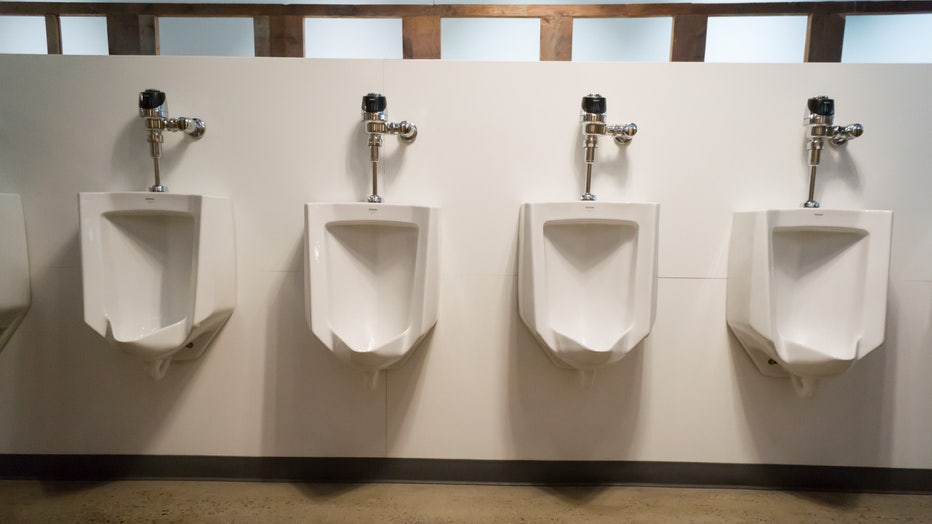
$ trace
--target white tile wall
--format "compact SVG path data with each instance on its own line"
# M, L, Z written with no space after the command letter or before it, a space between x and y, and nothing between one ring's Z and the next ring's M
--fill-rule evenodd
M932 106L916 103L909 112L889 110L897 100L922 100L932 85L932 67L917 65L817 65L492 63L131 57L0 57L0 191L22 194L33 279L33 308L0 357L0 453L138 453L267 456L377 456L498 459L602 459L932 467L932 419L926 405L932 394L932 263L930 149L924 143ZM819 94L835 97L838 123L860 121L867 132L842 151L826 151L817 194L827 208L888 208L895 212L887 344L842 376L823 382L813 400L799 400L787 382L760 376L727 329L724 321L725 271L733 210L797 206L806 196L807 176L802 121L806 98ZM151 177L143 127L136 114L136 93L152 86L167 91L171 114L204 117L209 128L200 142L166 136L163 174L172 191L231 195L237 234L238 304L232 318L201 360L174 365L165 380L153 383L135 360L117 353L82 323L76 192L143 189ZM515 271L518 207L522 202L574 200L583 189L578 118L580 98L591 91L606 95L610 123L637 122L641 132L626 149L601 140L593 190L601 199L661 202L658 311L654 330L642 345L619 363L598 373L592 390L582 389L573 373L554 367L516 315ZM364 388L362 375L332 358L304 324L302 263L303 202L361 200L367 193L366 147L358 122L361 96L372 90L387 94L389 119L415 121L421 133L410 147L386 139L383 194L388 201L439 205L442 218L440 319L433 333L402 368L391 371L375 391Z

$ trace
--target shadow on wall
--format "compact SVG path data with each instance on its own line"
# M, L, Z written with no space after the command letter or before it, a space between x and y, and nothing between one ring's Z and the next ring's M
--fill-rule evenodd
M156 382L150 378L141 361L114 348L83 322L83 299L80 268L63 267L71 251L80 251L78 237L75 233L50 267L34 268L32 281L33 305L20 328L22 340L14 365L16 381L13 391L12 453L91 454L95 453L140 454L147 453L152 439L161 433L161 427L198 372L198 361L174 363L164 379Z
M643 362L643 341L618 362L596 371L593 385L588 389L581 383L578 371L559 368L554 365L519 316L517 308L517 282L512 289L513 307L510 327L508 405L511 440L514 458L530 460L619 460L627 456L636 429L641 401Z
M891 299L888 310L886 343L855 364L843 374L819 380L814 397L807 399L798 397L788 378L774 378L761 375L746 352L730 330L728 336L740 399L747 425L747 433L757 451L758 462L768 464L799 464L837 466L889 466L892 451L890 437L895 403L893 382L896 368L896 312Z
M275 280L270 287L264 332L263 347L257 348L265 353L265 372L263 406L262 453L267 456L382 456L385 452L385 401L386 389L384 375L374 391L366 387L363 373L338 360L311 331L305 319L303 233L292 250L290 267L303 268L296 272L267 272Z

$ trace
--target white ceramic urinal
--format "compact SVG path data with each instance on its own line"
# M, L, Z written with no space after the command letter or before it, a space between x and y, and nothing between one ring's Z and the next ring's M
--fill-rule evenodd
M0 194L0 351L4 347L27 312L30 302L30 279L25 226L22 205L18 194Z
M308 324L315 335L339 358L366 372L370 388L375 386L379 371L400 364L412 349L435 324L438 317L439 209L434 207L385 204L352 203L307 203L306 208L305 263L306 312Z
M521 206L519 232L518 291L520 316L557 366L579 370L584 384L591 384L595 368L619 360L640 342L651 330L656 308L657 242L659 205L655 203L621 203L580 201L561 203L528 203Z
M231 201L225 197L143 192L124 193L80 193L79 198L85 322L119 349L144 359L154 379L163 377L172 359L184 360L198 358L232 313L235 303L235 251Z
M884 337L892 221L892 212L811 209L740 212L734 215L728 271L727 322L760 371L769 376L790 376L797 391L803 397L812 396L818 377L841 374L855 362L882 344Z

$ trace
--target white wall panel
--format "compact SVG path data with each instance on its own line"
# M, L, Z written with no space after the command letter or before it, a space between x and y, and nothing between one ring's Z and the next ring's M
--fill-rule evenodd
M402 19L357 19L335 18L305 18L304 24L305 36L305 56L309 58L353 58L402 59Z
M72 55L109 55L109 49L106 17L100 16L61 16L60 23L62 42L62 53Z
M708 19L707 35L705 57L705 62L744 62L749 63L772 62L799 63L803 61L806 37L807 16L749 16L723 17L715 16Z
M531 18L441 18L441 58L446 60L497 61L539 61L540 45L540 20Z
M932 87L932 65L467 63L431 61L255 60L170 57L46 57L8 55L0 58L0 191L22 194L33 279L33 307L0 357L0 453L117 453L270 456L378 456L495 459L595 459L814 464L932 468L932 419L926 405L932 394L932 237L929 233L932 151L923 142L932 107L917 103L909 119L889 110L889 99L922 100ZM802 113L808 96L833 95L838 123L861 122L867 132L843 148L825 150L816 194L826 208L893 209L894 225L887 343L844 375L823 381L813 399L799 400L788 382L761 376L724 325L725 271L733 210L797 207L806 197L807 179ZM174 192L225 194L233 199L237 247L238 301L235 313L201 360L173 365L164 381L152 382L137 361L116 351L82 323L77 192L140 190L151 183L151 163L136 106L137 91L150 86L167 91L171 115L200 116L208 122L207 135L198 142L166 135L162 180ZM553 366L517 316L515 276L518 207L522 202L574 200L583 188L579 98L594 90L607 96L609 123L637 122L640 132L627 148L601 140L592 188L601 200L660 202L658 317L651 335L619 364L598 372L591 390L582 389L574 373ZM421 133L409 147L386 138L382 195L388 200L441 206L441 291L439 324L404 367L389 372L376 390L365 389L362 374L333 359L303 321L303 202L361 200L368 192L367 150L359 121L360 96L372 90L387 94L389 119L415 121ZM93 132L77 133L61 117L95 123Z
M929 34L932 30L932 14L913 14L911 15L850 15L845 17L845 29L842 62L863 63L932 63L932 39Z
M47 54L45 19L41 16L0 16L0 53L21 54Z
M572 61L612 61L669 62L672 33L672 17L660 17L658 18L636 18L596 19L578 18L573 20L572 47Z
M254 23L252 18L170 17L159 17L158 24L160 55L206 56L255 56Z

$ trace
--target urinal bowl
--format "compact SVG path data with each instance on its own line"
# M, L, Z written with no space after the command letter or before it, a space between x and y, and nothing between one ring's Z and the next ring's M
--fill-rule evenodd
M162 378L171 361L198 358L232 313L235 303L235 253L231 201L224 197L141 192L137 193L80 193L79 198L85 322L117 348L145 360L153 378Z
M337 357L353 366L369 373L372 386L378 371L400 365L435 324L438 317L439 209L434 207L385 204L350 203L309 203L305 205L306 217L305 254L305 293L307 322L312 331Z
M30 304L30 280L25 225L20 195L10 194L0 194L0 350L2 350L24 317Z
M817 378L843 373L856 361L881 345L884 338L892 217L890 211L866 211L795 209L735 213L729 257L726 318L729 326L761 372L768 376L791 377L801 395L811 395Z
M659 205L654 203L614 203L584 201L563 203L528 203L521 206L519 223L518 290L520 316L556 366L587 371L618 361L640 342L650 331L656 311L657 240Z

